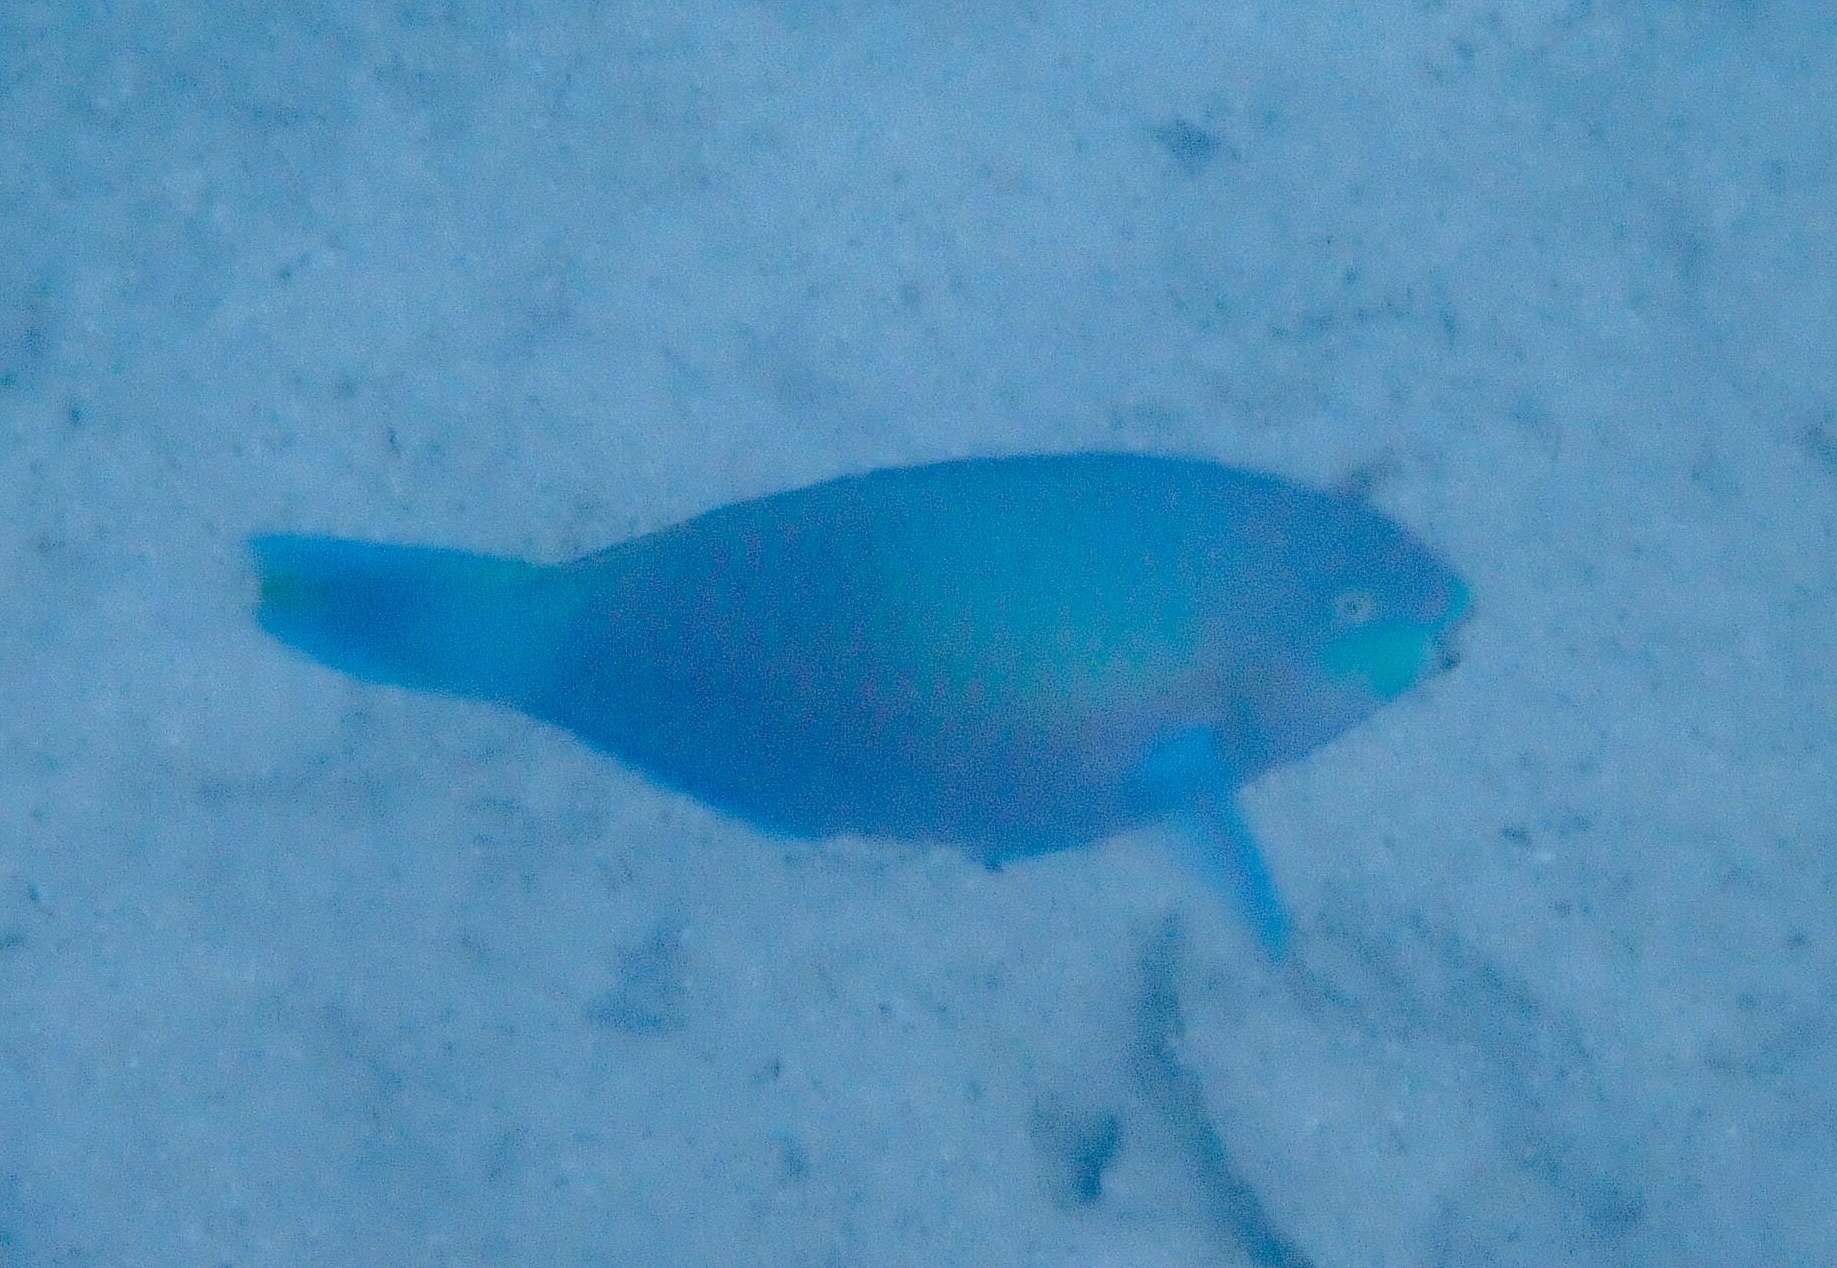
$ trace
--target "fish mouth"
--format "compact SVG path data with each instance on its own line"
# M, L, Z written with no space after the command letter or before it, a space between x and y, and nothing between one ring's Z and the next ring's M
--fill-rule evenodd
M1448 607L1431 642L1430 648L1436 668L1444 672L1455 668L1461 663L1463 652L1460 636L1471 612L1471 594L1465 585L1456 579L1450 582L1450 593Z
M1461 663L1463 652L1459 642L1457 629L1446 629L1437 634L1430 642L1430 651L1433 658L1432 665L1437 672L1445 672L1453 670Z

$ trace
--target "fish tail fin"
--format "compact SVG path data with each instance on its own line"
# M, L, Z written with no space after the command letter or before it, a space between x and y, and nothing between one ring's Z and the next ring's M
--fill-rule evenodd
M271 534L249 539L259 581L258 624L275 639L329 666L367 681L524 704L538 688L544 667L554 664L557 629L540 580L551 570L520 561L459 551L290 534Z

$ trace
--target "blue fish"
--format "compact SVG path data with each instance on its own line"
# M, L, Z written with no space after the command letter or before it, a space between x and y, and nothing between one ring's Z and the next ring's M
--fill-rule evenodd
M990 864L1084 844L1145 824L1169 821L1198 869L1235 901L1272 957L1286 953L1293 922L1234 803L1241 784L1312 751L1451 662L1448 640L1470 605L1464 584L1434 553L1359 498L1205 461L1139 454L1089 453L961 460L877 471L725 506L557 567L449 550L285 534L254 537L261 627L280 641L359 679L498 701L568 730L657 780L772 833L814 839L843 833L955 842Z

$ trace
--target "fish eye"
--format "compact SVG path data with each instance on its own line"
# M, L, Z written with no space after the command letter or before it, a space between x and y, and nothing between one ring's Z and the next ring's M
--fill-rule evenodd
M1335 621L1344 625L1354 626L1363 625L1375 617L1377 610L1376 598L1370 591L1361 589L1350 589L1341 592L1334 598L1333 611Z

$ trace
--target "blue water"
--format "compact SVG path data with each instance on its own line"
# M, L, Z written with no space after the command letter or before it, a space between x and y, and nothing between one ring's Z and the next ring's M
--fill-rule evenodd
M1836 759L1837 413L1827 362L1837 339L1837 22L1809 6L1531 3L960 6L65 5L0 6L0 675L0 1265L837 1264L1760 1265L1837 1263ZM965 456L1099 450L1186 454L1367 500L1451 563L1473 595L1456 666L1207 812L1259 846L1237 908L1190 863L1178 820L995 866L943 842L767 832L521 712L338 673L287 652L258 627L251 534L311 532L558 563L742 500L869 470Z

